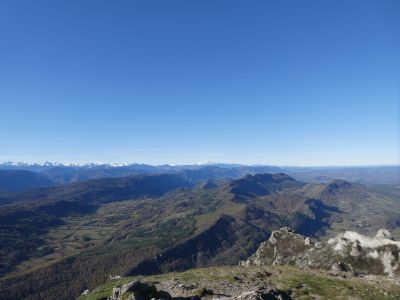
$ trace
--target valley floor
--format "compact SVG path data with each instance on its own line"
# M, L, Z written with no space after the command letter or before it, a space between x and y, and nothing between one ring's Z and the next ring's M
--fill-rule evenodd
M288 266L246 267L218 267L193 269L179 273L172 273L150 276L128 277L116 280L110 280L85 296L81 296L78 300L93 300L106 299L110 297L115 286L128 283L138 279L142 282L155 285L159 291L164 291L170 293L172 297L188 297L197 295L207 299L227 299L236 297L245 292L274 288L281 291L291 299L345 299L358 300L400 299L400 280L377 276L354 277L343 274L332 274L326 271L314 270L304 270Z

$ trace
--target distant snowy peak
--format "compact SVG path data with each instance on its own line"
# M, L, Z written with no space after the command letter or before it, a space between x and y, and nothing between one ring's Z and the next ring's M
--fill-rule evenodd
M64 164L56 162L54 163L48 161L42 162L18 162L6 161L8 162L4 162L0 163L0 165L5 166L13 166L17 167L30 166L55 166L64 165Z
M119 167L140 166L147 166L146 164L132 163L107 163L101 162L79 163L71 163L51 162L47 161L41 162L16 162L9 161L5 162L0 162L0 167L27 168L40 168L63 167L81 167L85 168L98 167ZM162 165L165 166L171 166L169 165Z
M94 162L81 163L53 162L46 161L42 162L18 162L8 161L6 162L0 162L0 166L21 167L96 167L100 166L107 167L118 167L139 166L143 166L166 167L172 167L181 165L170 164L154 165L145 164L137 163L127 163L129 162L121 163L116 163ZM181 166L238 166L242 166L238 164L228 164L206 161L205 162L201 162L190 165L182 165Z
M208 161L203 161L201 162L196 163L193 165L203 166L208 165L212 165L219 164L214 162Z

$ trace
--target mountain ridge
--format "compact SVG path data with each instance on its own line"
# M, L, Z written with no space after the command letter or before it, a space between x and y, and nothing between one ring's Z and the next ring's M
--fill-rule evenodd
M139 175L122 178L107 178L71 184L12 195L14 200L0 206L2 265L5 276L0 281L0 292L14 298L29 292L37 298L40 289L28 291L24 286L24 282L29 282L29 286L37 282L44 282L39 288L48 292L40 292L40 299L64 298L60 282L67 282L70 287L64 294L73 293L86 286L92 289L106 280L109 274L140 274L145 266L154 273L180 270L195 267L234 265L251 254L272 231L285 226L290 226L303 233L320 239L332 237L343 228L355 230L363 229L363 234L385 227L387 222L394 226L393 235L400 236L396 221L399 217L400 204L396 199L396 194L383 194L378 190L358 184L347 183L331 188L341 190L326 197L321 196L330 183L301 183L286 174L248 175L236 180L215 181L209 186L186 179L178 174ZM146 192L145 186L138 190L128 184L133 180L144 183L148 179L156 184L160 178L174 178L168 188L156 193L153 185L147 186L151 193ZM243 181L256 182L269 192L259 194L257 189L245 190L247 196L238 202L231 186L242 186ZM366 217L362 207L378 214ZM370 222L370 226L358 227L358 222ZM17 217L19 222L10 222Z
M87 164L70 164L52 163L48 162L44 163L9 163L0 163L0 170L26 170L35 172L47 176L53 183L58 185L78 181L107 177L122 177L132 175L144 174L173 173L186 172L188 176L195 180L228 178L237 179L249 174L264 173L286 173L300 181L317 183L322 182L326 182L335 179L339 179L366 184L398 184L400 181L400 166L396 165L392 166L336 167L292 167L265 165L250 165L217 163L186 165L149 165L136 163L116 164L93 163Z

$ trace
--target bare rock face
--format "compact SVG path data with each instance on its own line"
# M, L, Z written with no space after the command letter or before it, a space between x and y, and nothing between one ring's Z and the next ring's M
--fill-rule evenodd
M310 239L298 234L294 233L294 231L286 227L272 232L270 238L266 242L262 243L254 255L247 260L239 263L243 266L248 266L252 265L256 266L269 265L274 265L293 264L298 259L297 255L304 252L312 247Z
M385 229L379 230L376 236L371 238L351 231L347 231L329 240L328 242L312 244L308 238L295 233L286 227L281 229L274 231L268 241L262 243L256 253L247 260L240 263L241 266L282 265L294 265L301 268L317 268L331 270L335 272L350 272L354 274L369 274L384 275L392 277L400 275L400 270L399 266L400 242L394 241L389 231Z
M380 273L392 277L399 274L399 264L400 242L394 241L389 231L381 228L373 238L356 233L358 232L348 231L333 238L328 241L328 245L332 247L335 252L340 254L343 256L348 256L348 260L357 263L364 263L366 267L370 267L370 273Z

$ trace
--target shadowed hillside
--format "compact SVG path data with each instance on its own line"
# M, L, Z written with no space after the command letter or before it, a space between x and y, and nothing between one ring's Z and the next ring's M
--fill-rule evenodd
M55 184L47 177L47 176L33 172L25 170L0 170L0 191L19 192L26 191L33 188L42 187L49 187Z
M100 179L45 189L34 190L9 196L0 207L2 268L3 278L0 282L0 292L11 299L29 295L33 299L69 299L65 295L72 295L87 288L91 289L105 281L109 274L153 274L199 267L234 265L251 255L273 230L287 225L308 236L324 238L346 229L358 228L362 222L368 222L368 226L362 227L365 232L375 231L387 224L392 224L394 236L399 234L398 226L393 220L400 217L400 204L394 191L384 194L361 185L340 181L334 181L324 184L303 184L284 173L248 175L238 180L209 181L205 183L195 184L186 177L170 174ZM377 214L367 214L366 210Z

